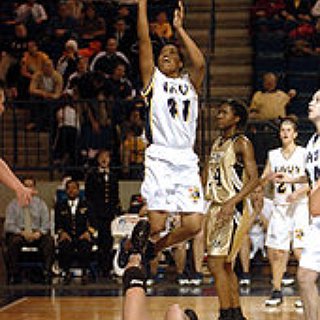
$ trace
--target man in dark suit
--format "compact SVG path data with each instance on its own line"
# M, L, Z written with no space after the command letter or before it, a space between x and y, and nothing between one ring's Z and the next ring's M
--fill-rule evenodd
M106 150L100 150L97 157L98 166L91 169L88 173L85 183L85 195L88 203L88 207L94 218L95 226L98 231L99 265L100 270L104 276L108 277L112 267L112 256L113 238L111 232L111 221L120 213L118 180L114 170L110 170L110 152Z
M87 276L87 271L90 261L93 242L92 241L93 230L91 217L86 202L79 197L79 185L77 181L73 180L69 180L66 184L67 199L55 205L55 230L58 235L59 261L60 266L65 272L64 284L69 284L71 280L70 268L76 253L78 260L83 271L82 278L82 283L86 284L88 279Z

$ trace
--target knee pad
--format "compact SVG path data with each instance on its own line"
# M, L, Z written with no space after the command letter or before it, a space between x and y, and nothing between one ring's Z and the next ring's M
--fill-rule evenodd
M130 267L124 272L123 279L123 289L124 295L128 289L136 287L139 287L146 291L146 276L144 272L138 267Z
M198 320L198 317L196 313L193 309L185 309L184 312L190 320Z

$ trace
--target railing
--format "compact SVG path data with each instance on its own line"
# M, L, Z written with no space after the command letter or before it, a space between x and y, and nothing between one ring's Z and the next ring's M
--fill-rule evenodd
M26 126L28 122L28 111L19 109L19 105L30 106L30 102L21 101L13 103L7 102L7 109L0 122L0 154L9 164L15 171L42 171L49 174L49 178L53 179L56 173L67 172L74 172L83 175L94 160L90 156L90 152L95 153L91 150L85 148L89 146L81 144L80 135L86 132L90 133L90 125L86 127L82 125L82 132L77 131L77 139L75 139L74 145L70 145L73 150L68 156L73 157L72 161L58 162L54 152L54 145L56 130L54 118L54 109L50 114L50 126L45 130L27 130ZM209 154L212 142L218 134L215 124L216 107L219 101L209 100L201 102L201 108L199 108L199 121L197 133L197 142L195 148L199 155L201 167L204 164ZM258 164L263 167L268 150L280 145L278 138L278 125L277 121L250 121L246 133L253 142L256 149L256 156ZM124 145L121 136L120 124L111 118L109 133L111 132L111 140L108 147L113 150L114 158L113 167L120 172L123 178L128 178L125 163L129 163L131 170L139 172L143 170L141 160L137 163L128 161L124 162L124 152L120 152ZM299 127L299 140L303 146L313 131L312 125L305 119L301 119ZM137 136L131 144L131 155L141 159L143 152L140 141ZM83 156L83 150L88 151L89 155ZM70 139L70 135L66 134L65 139ZM139 176L134 175L130 177L139 179ZM87 140L87 136L81 136Z

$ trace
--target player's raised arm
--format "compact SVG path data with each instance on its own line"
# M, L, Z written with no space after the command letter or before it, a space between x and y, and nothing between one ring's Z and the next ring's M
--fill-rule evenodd
M143 85L144 89L147 87L151 79L153 73L154 65L152 46L149 34L149 27L147 15L147 0L139 0L138 5L138 17L137 30L138 34L139 54L140 71Z
M183 27L184 13L184 8L181 0L179 3L179 9L175 10L173 25L176 31L177 35L180 39L187 52L187 54L191 62L191 65L189 69L189 73L193 84L198 91L200 90L204 76L205 72L205 60L203 55L201 51L196 44L187 33Z

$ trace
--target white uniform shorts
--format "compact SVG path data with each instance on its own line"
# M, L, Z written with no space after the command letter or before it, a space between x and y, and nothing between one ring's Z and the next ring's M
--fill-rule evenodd
M301 267L315 271L320 273L320 248L319 244L320 234L320 217L313 217L312 222L307 231L305 239L305 246L302 253L299 265Z
M203 191L199 175L198 158L192 149L174 149L155 145L151 145L146 149L145 160L145 177L141 187L141 194L146 200L148 210L158 210L171 212L204 213L204 206Z
M303 248L304 246L305 233L309 226L309 216L308 203L304 201L303 202L299 202L288 205L275 205L269 222L266 240L266 246L275 249L284 250L289 251L291 242L292 242L292 249Z

